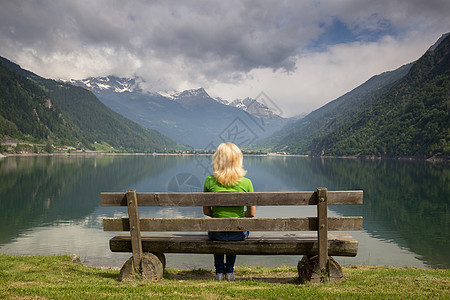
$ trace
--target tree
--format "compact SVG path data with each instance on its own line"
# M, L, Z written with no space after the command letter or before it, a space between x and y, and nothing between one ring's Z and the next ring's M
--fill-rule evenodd
M44 151L46 151L48 153L53 153L54 150L53 147L50 142L47 142L46 146L44 147Z

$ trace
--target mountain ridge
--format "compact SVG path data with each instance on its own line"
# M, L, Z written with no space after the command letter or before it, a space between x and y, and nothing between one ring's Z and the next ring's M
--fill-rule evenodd
M90 77L85 79L77 80L73 79L60 81L83 87L95 93L99 93L105 91L111 91L117 93L121 93L125 92L146 94L156 96L158 95L178 102L181 104L188 102L194 98L208 100L213 100L221 104L242 109L258 117L269 117L280 116L266 105L253 98L247 97L243 99L234 99L233 101L229 101L220 97L212 97L204 88L190 89L177 92L167 93L163 93L155 91L145 90L142 87L143 80L139 77L128 78L124 77L119 77L112 75L101 77Z
M100 84L95 83L96 79L92 78L88 80L89 86L85 86L87 81L78 81L79 85L91 90L103 103L115 111L147 128L156 130L182 144L188 144L202 150L225 141L231 141L243 147L247 147L250 143L269 135L283 126L288 120L271 113L264 115L254 113L259 110L252 110L247 107L235 107L225 100L211 97L204 88L193 89L162 95L156 92L140 90L139 85L135 85L133 89L117 92L124 84L119 85L119 88L105 86L105 79L101 79ZM251 106L264 106L253 101ZM126 78L118 78L124 82L131 82ZM243 133L244 137L238 137L237 132ZM115 83L112 79L108 83Z
M104 105L89 91L83 88L41 77L0 56L0 64L2 72L0 99L2 103L0 111L0 135L29 140L35 142L50 141L56 145L62 145L79 147L81 145L88 149L94 149L100 145L124 151L139 151L143 152L160 151L177 148L177 144L172 140L153 130L146 129L116 113ZM45 111L55 111L49 114L45 114Z
M412 64L407 64L393 71L388 71L374 76L359 86L341 96L336 99L331 101L300 119L284 127L280 132L276 133L267 139L261 142L261 146L268 147L272 146L274 152L287 152L299 154L310 154L310 150L313 140L332 130L349 119L360 113L366 105L373 101L377 94L381 93L392 84L407 74L408 71ZM354 110L350 115L346 114L350 110ZM292 140L296 140L294 146Z
M138 91L142 91L139 78L136 77L132 78L122 78L115 76L107 76L105 77L90 77L85 79L79 80L71 79L73 80L59 80L67 83L78 86L85 87L92 91L101 90L112 90L119 93L127 91L131 92Z

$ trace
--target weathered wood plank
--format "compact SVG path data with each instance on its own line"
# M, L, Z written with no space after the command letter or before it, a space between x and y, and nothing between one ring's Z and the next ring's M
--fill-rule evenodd
M132 244L132 248L134 268L140 268L141 264L141 260L143 251L142 252L141 234L139 217L138 210L136 192L135 190L129 190L126 194L128 210L130 232Z
M237 206L247 205L266 206L303 205L313 205L317 204L317 194L313 191L300 191L296 192L265 192L243 193L137 193L139 206ZM357 190L355 191L328 191L328 205L351 204L362 204L363 198L363 191ZM101 204L104 206L126 206L126 193L117 193L103 192L101 195Z
M182 219L172 218L140 218L140 227L141 231L198 231L241 231L245 230L256 231L317 231L317 226L318 222L316 217L299 217L295 218L238 218L234 219L216 218L186 218ZM328 230L336 231L362 230L363 217L330 217L328 220ZM104 231L129 231L130 229L128 218L104 218L103 223Z
M312 234L304 235L252 235L247 239L243 241L224 242L211 240L205 235L190 235L180 234L160 235L157 234L153 235L142 235L143 252L167 253L216 254L266 255L318 255L318 244L317 235ZM330 234L328 237L328 253L332 256L356 256L358 248L358 242L347 234ZM131 252L131 243L129 235L119 235L114 237L110 241L110 249L114 252Z
M321 274L325 274L326 270L326 266L328 259L328 227L327 204L327 188L318 188L317 191L318 198L317 211L317 216L318 226L317 230L318 234L319 260L319 269L321 270Z

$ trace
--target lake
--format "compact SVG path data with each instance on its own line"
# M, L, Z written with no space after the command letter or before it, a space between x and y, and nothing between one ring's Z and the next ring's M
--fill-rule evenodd
M141 192L194 192L202 190L204 178L211 173L211 156L183 156L121 155L73 156L32 157L9 157L0 159L0 253L18 255L78 254L86 265L120 267L131 254L110 252L108 241L116 232L102 232L102 217L126 216L126 207L100 207L100 193L135 189ZM300 157L281 157L245 156L244 165L256 191L303 191L314 190L318 187L326 187L330 190L364 190L364 205L329 206L329 216L363 216L363 230L350 232L359 242L358 256L352 258L334 257L342 265L371 265L410 266L428 268L450 268L448 253L450 237L449 224L449 167L444 164L416 161L346 159L327 159ZM170 268L198 268L213 269L212 255L194 255L168 254L166 265ZM295 266L301 257L289 256L238 256L237 265L270 266L288 265ZM140 211L140 217L202 217L202 209L198 207L174 208L153 208L143 207ZM257 217L281 216L290 217L316 215L315 207L257 207Z

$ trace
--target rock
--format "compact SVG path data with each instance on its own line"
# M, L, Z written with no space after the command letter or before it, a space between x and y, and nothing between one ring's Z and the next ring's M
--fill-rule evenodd
M79 256L74 254L72 257L72 263L81 264L81 260Z

